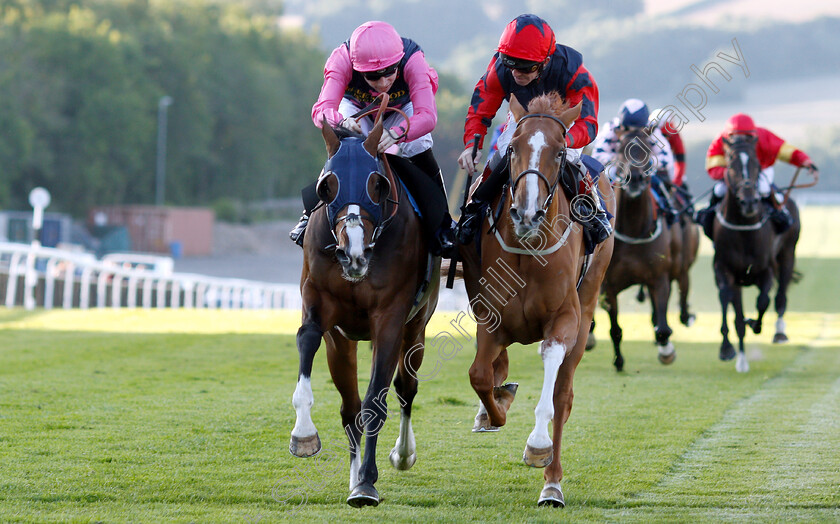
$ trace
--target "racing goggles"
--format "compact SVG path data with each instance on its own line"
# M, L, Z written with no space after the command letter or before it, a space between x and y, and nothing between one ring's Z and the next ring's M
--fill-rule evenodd
M397 63L383 69L367 72L362 73L365 79L371 81L375 81L381 79L379 78L390 76L396 72L398 68L399 64Z

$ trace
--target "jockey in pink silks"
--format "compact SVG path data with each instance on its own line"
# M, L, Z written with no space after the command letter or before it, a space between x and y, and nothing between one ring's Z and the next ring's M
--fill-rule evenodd
M431 134L438 120L434 96L438 87L438 74L427 62L420 46L411 39L401 37L390 24L379 21L369 21L357 27L349 39L334 49L325 64L323 85L319 97L312 109L313 122L319 127L325 124L354 133L368 134L374 125L373 115L359 118L359 114L381 93L389 94L389 106L398 108L408 116L410 125L406 126L402 116L394 112L386 113L379 151L388 154L388 162L417 201L433 254L451 254L454 236L441 172L432 151L433 141ZM313 187L304 189L305 212L300 222L291 232L290 237L301 246L308 217L317 201Z

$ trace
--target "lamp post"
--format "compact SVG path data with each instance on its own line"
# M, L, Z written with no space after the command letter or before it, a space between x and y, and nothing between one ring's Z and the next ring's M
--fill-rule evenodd
M165 173L166 151L167 121L167 109L174 102L171 96L166 95L159 98L158 109L157 159L156 166L156 181L155 204L161 207L164 203L165 189Z

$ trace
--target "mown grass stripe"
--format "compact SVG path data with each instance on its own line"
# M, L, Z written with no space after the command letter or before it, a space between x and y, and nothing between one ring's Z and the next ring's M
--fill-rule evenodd
M726 412L719 422L704 432L674 464L670 472L650 490L633 497L633 503L660 504L665 500L670 505L727 507L776 505L787 506L786 501L795 500L794 507L837 509L836 487L840 485L840 456L836 452L840 445L840 381L835 374L840 367L840 353L836 349L812 348L806 349L778 375L770 379L754 394L738 401Z

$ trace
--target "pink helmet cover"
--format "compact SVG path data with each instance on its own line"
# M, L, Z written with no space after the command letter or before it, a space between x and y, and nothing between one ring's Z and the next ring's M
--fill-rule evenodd
M378 21L368 21L355 29L350 38L350 57L353 68L358 71L363 72L378 71L397 63L404 55L402 39L395 29L389 23Z

